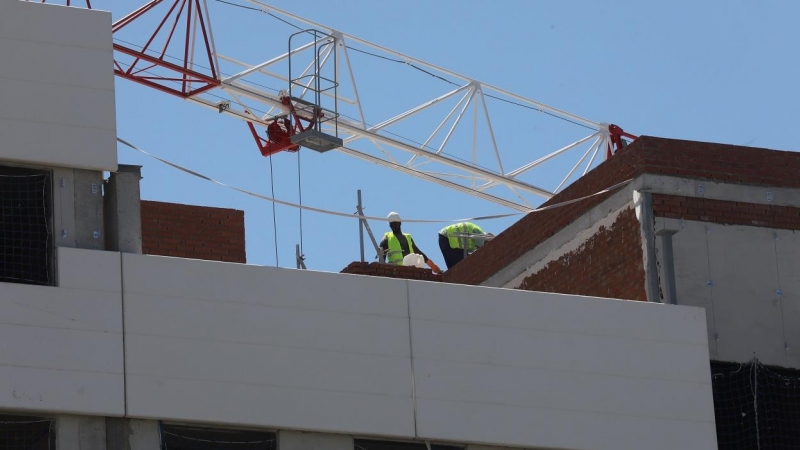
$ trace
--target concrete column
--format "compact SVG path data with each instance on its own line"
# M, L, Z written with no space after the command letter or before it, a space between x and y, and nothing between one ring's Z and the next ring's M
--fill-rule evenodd
M106 450L160 450L160 436L158 422L150 420L140 420L117 418L106 418Z
M68 415L64 415L56 417L56 448L59 450L106 450L106 428L105 418L101 417Z
M104 238L103 201L103 173L98 171L74 169L74 208L75 228L74 237L77 248L101 250L105 248Z
M643 249L645 276L645 290L648 302L662 302L661 297L658 266L656 256L656 246L654 232L654 217L652 207L652 194L645 191L634 191L633 195L637 218L640 222L641 228L641 235L643 242Z
M108 250L129 253L142 254L141 208L140 191L141 166L127 165L118 165L118 171L111 174L106 185L104 204L106 213L105 228L105 241Z
M295 431L282 430L277 433L278 437L278 450L354 450L353 436L330 434L301 432Z

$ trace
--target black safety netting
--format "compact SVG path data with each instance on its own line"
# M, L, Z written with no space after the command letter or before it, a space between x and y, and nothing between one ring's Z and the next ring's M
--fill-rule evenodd
M718 445L719 450L757 449L766 450L800 449L800 371L763 366L757 359L745 364L729 363L711 361L712 381Z

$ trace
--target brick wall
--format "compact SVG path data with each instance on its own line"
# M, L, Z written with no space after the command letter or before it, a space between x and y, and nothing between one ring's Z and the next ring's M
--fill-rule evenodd
M703 198L657 194L653 194L653 210L655 216L661 217L700 221L729 225L743 225L781 229L800 230L800 208L785 206L716 200Z
M427 281L442 281L442 274L433 274L430 269L423 269L410 266L401 266L382 263L353 262L340 272L344 273L362 275L379 276L392 278L411 279Z
M147 201L141 201L142 240L143 254L145 254L241 263L246 263L244 219L244 212L239 210Z
M573 183L543 205L550 205L585 196L645 173L660 174L679 177L739 184L800 188L800 153L736 146L642 136L633 143ZM563 207L529 214L481 248L471 257L445 273L443 281L464 284L479 284L529 251L584 214L587 210L608 198L612 194L604 194Z
M635 215L633 208L621 212L614 223L609 227L603 227L575 251L568 253L549 263L536 273L524 279L518 289L527 290L625 299L646 301L645 282L640 224Z

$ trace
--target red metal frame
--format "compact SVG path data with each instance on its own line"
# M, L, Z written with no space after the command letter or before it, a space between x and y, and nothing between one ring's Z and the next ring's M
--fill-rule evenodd
M322 112L318 108L314 108L316 117L309 118L299 115L291 101L290 97L284 96L279 100L289 109L291 117L282 117L276 118L267 126L267 140L258 135L255 127L252 122L248 122L248 126L262 155L266 157L282 151L295 152L299 150L300 146L291 141L291 137L312 128L316 123L317 119L323 116ZM306 122L305 127L302 122Z
M625 137L634 140L639 137L625 132L621 127L612 124L608 126L609 132L610 141L607 150L607 158L611 157L619 150L624 147L622 137Z
M210 31L203 16L200 0L172 0L173 4L143 47L136 49L114 42L113 47L116 53L133 57L133 63L121 64L115 56L115 75L182 98L186 98L196 95L220 85L210 43ZM183 58L179 65L165 60L166 53L175 36L180 24L185 21L185 34ZM207 64L207 73L202 73L189 67L191 42L194 32L201 32L203 48L200 54L205 57L202 62ZM151 0L150 2L114 23L111 32L116 33L152 10L165 0ZM166 35L162 50L158 52L147 52L163 30ZM165 26L174 14L174 20L166 31ZM193 31L193 23L195 16L198 26ZM151 72L153 68L160 69L159 75ZM169 75L161 75L164 71Z
M87 4L87 9L92 9L92 7L90 1L91 0L85 0L86 6ZM71 0L66 0L66 6L72 6L71 4ZM42 0L41 3L45 3L47 2L46 0Z

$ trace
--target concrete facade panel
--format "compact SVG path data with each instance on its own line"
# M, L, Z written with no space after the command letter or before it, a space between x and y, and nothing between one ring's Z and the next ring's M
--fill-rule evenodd
M800 240L794 231L757 227L659 219L664 227L679 230L672 238L678 304L704 307L707 311L711 359L746 363L755 356L764 364L800 368L800 352L796 351L792 343L800 344L800 307L800 282L795 269L800 268Z
M396 437L414 437L413 404L410 394L406 399L390 396L273 386L256 388L252 385L213 381L174 379L136 375L130 374L127 379L128 395L128 413L130 417L157 418L276 428L297 428L327 432L382 435Z
M700 422L602 414L564 410L547 410L507 405L418 399L418 433L421 438L458 440L485 444L528 448L613 450L632 449L670 450L687 448L707 450L717 450L715 426L712 417L710 422ZM442 418L453 418L458 420L442 420Z
M800 367L800 257L798 257L798 249L800 249L800 234L786 230L780 230L776 234L777 238L776 242L777 268L781 292L779 298L783 312L783 328L785 332L785 348L787 358L792 362L792 366L796 368Z
M206 261L164 257L123 254L127 292L159 297L172 297L176 291L175 279L191 279L192 283L182 286L184 297L199 300L235 300L239 302L265 306L287 307L301 309L407 318L407 300L404 280L357 276L345 276L338 274L228 263L210 263Z
M392 357L263 345L247 345L210 339L189 339L128 335L126 341L128 370L131 375L144 375L174 379L190 379L252 385L254 389L278 387L403 397L409 397L411 372L407 357ZM182 364L174 364L175 358L180 358Z
M83 250L65 249L58 254L59 266L65 268L59 278L64 287L50 287L0 283L0 404L0 408L19 408L90 414L122 415L124 410L121 279L118 263L120 254ZM105 278L96 287L91 273Z
M666 305L629 301L570 295L432 283L410 283L410 291L412 318L463 324L477 324L510 328L520 328L600 336L694 344L705 343L704 314L700 308L671 308ZM674 327L677 322L683 325L679 330Z
M0 120L11 120L38 123L44 131L48 125L62 125L80 128L86 133L92 133L96 130L111 131L115 130L114 91L72 86L67 87L48 83L40 83L24 80L5 80L0 85L0 95L8 105L14 105L11 110L0 111ZM30 97L34 92L36 96L46 99L46 105L31 102ZM65 147L71 152L73 148ZM64 148L62 143L62 153Z
M655 448L680 448L682 442L697 448L716 448L713 404L703 310L696 308L678 308L658 304L425 283L409 283L409 291L416 392L418 437L447 440L455 438L478 443L554 448L653 448L652 430L660 436L683 435L657 444ZM665 367L665 362L681 368Z
M412 386L405 281L401 281L142 255L123 254L129 413L132 417L215 422L347 433L372 433L404 437L414 436Z
M0 4L0 54L8 57L0 67L0 94L7 105L14 105L0 113L0 137L3 159L14 162L113 171L117 169L116 129L111 28L111 15L106 12L80 10L30 2L5 1Z
M672 237L677 304L700 307L706 309L708 343L711 359L716 359L717 355L716 327L715 322L715 307L712 297L711 275L709 263L708 244L708 238L705 224L697 222L690 222L673 219L668 221L667 228L681 230ZM661 255L660 242L657 239L657 252ZM657 219L661 222L666 222L662 219Z
M124 404L123 395L124 387L122 373L110 373L46 369L0 364L0 408L8 409L120 416L124 414Z
M707 381L708 356L706 343L691 344L632 339L520 328L504 328L493 326L456 324L415 318L413 331L415 347L414 358L459 362L472 362L521 368L625 377L629 376L669 380L693 383L702 383ZM500 342L514 342L513 346L497 344ZM681 359L681 364L674 363Z
M258 345L287 348L308 349L337 352L345 348L348 353L381 356L409 357L408 322L403 318L375 315L345 313L240 302L233 298L225 302L174 297L127 294L126 315L129 327L127 331L132 334L199 340L215 340L246 345ZM367 334L371 339L363 339Z
M19 2L5 1L0 4L0 38L39 42L44 43L57 43L66 47L75 47L111 51L112 47L111 32L111 13L104 11L96 10L88 11L84 9L72 9L51 5L44 5L38 2ZM69 30L69 34L65 35L64 30Z
M778 288L774 232L770 229L753 227L710 225L709 244L712 277L715 281L712 287L715 306L715 319L718 333L717 356L720 360L743 362L756 357L765 364L782 364L785 360L781 305L776 292Z
M23 81L64 87L81 87L93 90L104 90L114 93L113 64L98 72L96 62L100 58L113 62L113 53L111 49L99 49L70 47L69 51L65 51L59 42L40 42L25 40L0 38L0 58L4 63L0 71L0 77L6 82ZM51 71L54 66L61 68L59 72ZM33 59L30 55L37 55Z

